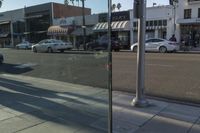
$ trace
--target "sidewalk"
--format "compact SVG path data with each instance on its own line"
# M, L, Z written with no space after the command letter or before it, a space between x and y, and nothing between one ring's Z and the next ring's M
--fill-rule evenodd
M39 78L1 74L0 79L0 132L3 133L107 133L108 121L108 90L104 89L67 83ZM136 108L130 105L131 102L134 97L133 94L115 91L113 94L113 133L200 133L200 107L196 107L180 104L171 103L150 99L151 106L144 108Z
M114 119L114 133L200 133L200 107L196 107L180 104L171 103L150 99L148 100L151 104L149 107L145 108L138 108L130 106L130 103L133 98L133 94L118 92L114 92L114 97L113 101L114 105L113 115Z

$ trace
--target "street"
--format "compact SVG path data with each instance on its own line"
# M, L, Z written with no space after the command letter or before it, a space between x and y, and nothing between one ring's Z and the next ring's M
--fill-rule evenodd
M0 68L1 73L13 74L17 74L48 79L61 81L91 86L96 87L107 88L108 84L108 72L106 68L107 60L107 53L99 52L91 53L93 52L73 51L68 51L64 53L34 53L28 50L2 49L1 48L0 52L4 54L5 62ZM181 100L189 101L199 103L200 101L200 84L199 80L200 74L199 68L200 68L200 54L172 53L168 53L164 54L156 53L146 53L145 85L145 92L150 95ZM135 92L136 80L136 53L128 52L113 52L113 89L128 92Z

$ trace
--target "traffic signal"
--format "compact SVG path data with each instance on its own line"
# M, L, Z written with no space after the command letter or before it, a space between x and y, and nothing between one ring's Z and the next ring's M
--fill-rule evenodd
M134 18L139 18L140 14L139 8L140 4L140 0L134 0L134 11L133 9L134 13Z

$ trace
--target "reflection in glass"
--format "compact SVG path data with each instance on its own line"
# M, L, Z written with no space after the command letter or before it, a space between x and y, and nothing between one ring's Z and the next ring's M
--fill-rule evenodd
M0 21L1 36L0 41L2 47L7 47L0 49L1 54L0 59L2 63L0 66L0 107L3 115L0 118L0 129L9 122L9 127L6 126L5 132L52 132L75 133L73 132L102 133L108 133L108 109L109 105L108 100L108 68L107 70L108 54L107 50L108 44L107 28L102 32L94 32L93 27L98 23L99 12L93 12L93 10L99 2L106 6L101 8L102 12L107 13L107 0L94 2L94 7L88 5L89 1L85 1L85 8L83 11L81 5L75 2L69 1L68 6L61 3L53 3L51 2L43 4L39 3L33 6L28 6L21 9L3 13L5 16L11 13L9 23L3 23L4 17ZM85 39L88 49L84 48L83 28L86 30ZM97 49L89 49L90 44L95 45L99 42ZM82 13L84 10L85 20L85 25L83 24ZM20 25L12 24L16 21L21 21ZM12 30L12 28L21 30Z

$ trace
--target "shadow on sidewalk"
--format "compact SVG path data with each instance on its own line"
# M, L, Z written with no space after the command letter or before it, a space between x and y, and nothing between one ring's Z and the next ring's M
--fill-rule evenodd
M0 103L1 105L22 113L32 116L36 117L44 121L51 121L55 123L66 125L67 122L71 122L79 124L88 126L95 121L101 117L101 116L91 110L91 112L86 112L91 108L95 108L94 103L98 103L107 104L106 101L96 98L88 96L86 96L78 92L75 94L76 93L67 92L67 88L66 87L66 92L56 91L35 87L31 84L8 79L0 78ZM105 108L100 108L99 106L98 110L100 110L106 114L107 112ZM89 104L88 100L94 101L93 102L93 104ZM59 102L59 101L63 101L64 102ZM61 94L63 95L58 95Z

